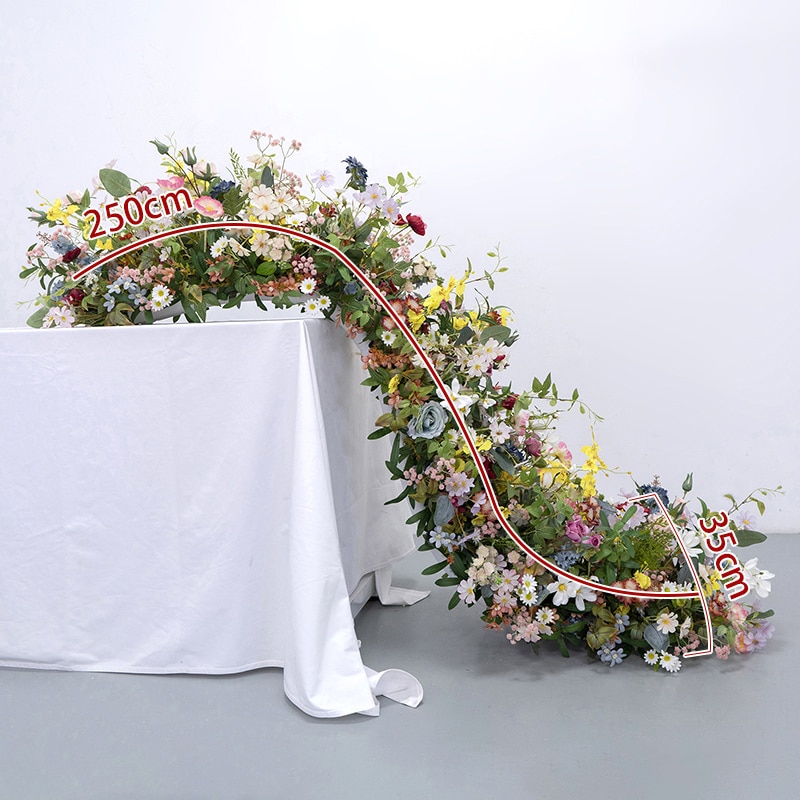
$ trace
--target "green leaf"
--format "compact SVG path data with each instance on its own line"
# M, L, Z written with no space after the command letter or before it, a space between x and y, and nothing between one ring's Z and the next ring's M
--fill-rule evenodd
M367 439L371 440L375 440L383 437L388 435L392 433L392 429L388 428L381 428L377 429L368 435Z
M35 312L27 319L26 323L29 327L36 328L42 328L44 318L49 309L42 307Z
M406 524L412 524L419 521L422 521L429 513L427 508L423 508L410 517L406 520Z
M422 575L431 575L441 571L448 567L448 561L443 561L429 566L422 570Z
M456 591L451 598L448 604L448 610L452 610L458 606L460 602L460 594Z
M772 609L760 612L754 615L754 619L763 619L768 618L773 616L775 612Z
M740 529L735 532L738 547L746 547L766 541L767 537L765 534L754 530L746 529Z
M268 188L272 188L274 185L274 177L271 170L270 165L266 165L263 170L260 179L260 184Z
M27 278L38 270L38 266L33 266L35 267L30 267L21 271L19 275L20 278L23 279Z
M457 338L455 342L455 346L459 346L465 344L471 340L474 336L474 332L468 325L462 329Z
M123 173L117 170L108 168L104 168L99 171L99 179L106 190L115 198L123 197L131 194L132 190L130 179Z
M412 486L408 485L404 489L398 496L390 500L385 502L384 505L396 504L400 502L404 499L410 494L412 490Z
M186 317L189 322L198 323L202 321L200 317L195 309L188 300L189 299L184 298L183 303L183 307L184 313Z
M491 449L490 453L493 459L503 471L511 475L514 475L516 471L516 467L512 460L499 448L495 447Z
M440 526L446 525L453 517L455 513L453 506L447 494L442 493L437 496L434 513L434 524Z
M236 216L243 209L246 200L237 187L230 190L223 195L222 202L224 212L229 216Z
M484 343L493 337L499 344L504 344L511 334L513 332L508 327L500 325L491 325L483 330L480 335L480 342Z

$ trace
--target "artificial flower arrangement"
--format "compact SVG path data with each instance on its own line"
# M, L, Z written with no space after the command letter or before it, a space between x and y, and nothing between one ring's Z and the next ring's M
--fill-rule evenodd
M462 277L442 279L429 255L438 245L423 241L427 226L406 195L416 180L408 173L388 177L388 188L369 181L367 170L356 158L345 158L343 186L325 169L304 180L286 166L301 144L253 131L256 153L244 163L232 149L227 177L189 148L153 141L163 159L164 175L151 183L136 183L112 165L101 170L92 187L30 209L39 229L20 277L37 277L42 288L28 325L46 327L148 324L162 314L201 323L211 306L234 307L251 298L263 309L299 305L303 313L330 317L363 342L365 383L382 396L386 407L370 437L394 436L387 468L402 488L394 502L409 501L422 550L436 550L442 557L424 573L441 573L435 583L455 588L450 604L480 605L485 626L504 631L511 644L554 641L565 656L577 645L612 668L634 653L654 668L677 673L683 657L704 647L721 658L760 650L772 635L771 611L760 608L774 577L753 558L740 565L735 555L718 555L725 545L749 546L767 538L753 529L753 507L763 515L767 489L760 489L721 512L712 512L701 499L697 515L690 508L691 474L673 499L656 479L630 493L652 498L629 504L626 497L607 499L596 488L596 475L607 470L593 435L579 464L555 432L558 416L570 408L594 416L575 391L562 397L549 374L521 392L501 382L516 334L509 326L510 312L480 295L471 307L466 300L469 284L494 288L494 275L505 270L496 252L487 254L492 266L477 273L469 263ZM376 291L368 291L335 253L344 254ZM729 565L738 563L736 585L725 581ZM693 575L699 576L706 606L693 586ZM197 224L211 221L239 226L207 228Z

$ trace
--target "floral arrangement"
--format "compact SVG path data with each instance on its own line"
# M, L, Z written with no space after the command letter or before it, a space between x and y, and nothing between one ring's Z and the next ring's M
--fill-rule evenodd
M39 229L20 277L37 277L42 289L29 325L47 327L148 324L161 314L201 323L211 306L234 307L251 298L263 309L298 305L303 313L327 316L361 341L367 384L383 398L386 407L369 438L394 437L387 468L402 488L393 502L409 501L422 550L436 550L442 557L424 573L440 573L436 583L455 589L449 606L476 605L487 628L502 630L511 644L554 641L565 656L576 646L612 668L634 653L654 668L677 673L685 656L712 647L719 658L759 651L772 635L771 611L760 608L774 577L753 558L742 564L732 554L718 555L726 545L750 546L767 538L754 530L753 508L763 515L769 489L759 489L739 501L727 494L728 509L714 512L701 499L690 509L691 473L672 498L657 478L613 499L597 491L596 475L608 472L593 434L578 460L555 432L559 415L572 409L598 420L575 391L562 396L550 374L518 392L501 381L516 335L508 308L494 306L476 288L494 289L494 275L505 270L497 253L488 253L489 266L476 271L469 262L461 277L440 277L430 255L446 251L425 237L426 225L407 194L416 181L408 172L389 177L386 187L369 180L367 169L354 157L345 158L341 185L329 170L318 170L305 181L286 166L301 144L253 131L254 153L245 162L231 149L227 176L188 148L153 140L162 160L163 176L140 184L110 165L100 171L91 187L29 209ZM360 281L336 253L346 257L366 278Z

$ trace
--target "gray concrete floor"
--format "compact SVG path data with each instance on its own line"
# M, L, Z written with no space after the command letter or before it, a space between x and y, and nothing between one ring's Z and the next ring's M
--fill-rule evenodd
M357 620L365 662L377 670L393 666L409 670L422 681L427 696L420 708L410 709L383 699L381 716L318 720L305 716L284 698L279 670L264 670L233 676L149 676L0 670L0 800L252 800L263 798L352 798L468 800L493 796L555 800L641 797L656 800L679 798L795 798L800 794L798 640L794 634L795 580L800 578L800 535L782 535L759 547L759 561L778 575L769 604L776 610L776 633L764 652L723 663L711 657L686 662L679 675L654 674L641 663L626 663L612 670L576 655L566 661L552 651L537 655L506 643L501 633L484 631L475 611L461 607L449 613L445 607L451 591L435 589L431 597L412 608L384 608L371 601ZM399 583L423 589L432 585L418 571L428 563L425 554L414 554L398 567Z

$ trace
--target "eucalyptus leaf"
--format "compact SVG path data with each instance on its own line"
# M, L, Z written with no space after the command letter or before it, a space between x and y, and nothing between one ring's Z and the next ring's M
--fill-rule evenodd
M677 575L677 581L680 583L691 583L695 580L691 570L688 565L684 564L680 568Z
M460 332L455 342L455 345L458 346L468 343L474 336L474 332L469 326L465 326Z
M268 188L272 188L274 185L274 178L273 174L269 165L267 165L262 172L260 179L260 184Z
M480 339L481 343L485 343L490 339L495 339L500 344L504 344L511 334L513 332L508 327L500 325L493 325L486 328L481 332Z
M453 518L455 511L448 495L444 494L440 494L437 498L434 513L434 524L440 526L446 525Z
M511 475L514 475L516 470L516 466L509 456L499 448L495 447L491 449L490 453L493 459L501 469Z
M42 328L44 318L47 313L48 309L46 308L40 308L35 312L27 319L26 323L29 327L36 328Z
M655 624L652 623L647 625L643 632L644 638L652 648L658 652L665 650L669 645L669 636L659 631Z
M114 169L104 168L99 171L99 177L100 181L109 194L116 198L123 197L131 194L132 190L130 179L122 172Z

